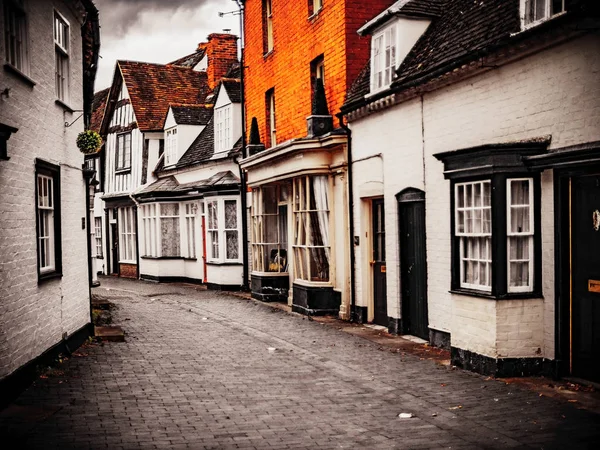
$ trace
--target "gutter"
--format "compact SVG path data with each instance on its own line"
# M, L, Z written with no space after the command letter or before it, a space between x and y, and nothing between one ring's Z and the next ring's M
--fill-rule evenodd
M350 322L356 322L356 315L355 311L356 307L355 276L355 257L354 234L354 205L353 182L352 142L352 132L344 121L344 116L342 112L335 115L339 120L339 126L347 132L347 168L348 172L349 196L348 204L349 208L349 237L350 259Z

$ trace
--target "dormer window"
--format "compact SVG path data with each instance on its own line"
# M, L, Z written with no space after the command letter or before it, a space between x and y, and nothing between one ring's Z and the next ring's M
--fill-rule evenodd
M392 82L394 72L396 68L397 60L396 54L398 45L397 40L396 23L380 31L373 35L372 40L371 63L371 92L376 92L387 88Z
M231 104L215 109L215 148L216 152L228 150L232 148L232 128L231 124L232 112L232 107Z
M166 130L166 138L165 161L165 166L174 165L177 161L177 127Z
M526 27L535 25L549 19L554 16L565 11L565 0L521 0L523 26Z

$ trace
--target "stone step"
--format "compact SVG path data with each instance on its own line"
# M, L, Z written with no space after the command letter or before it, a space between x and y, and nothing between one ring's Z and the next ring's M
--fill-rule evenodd
M125 338L123 329L119 326L97 326L94 328L95 332L95 336L105 341L116 342L124 342Z

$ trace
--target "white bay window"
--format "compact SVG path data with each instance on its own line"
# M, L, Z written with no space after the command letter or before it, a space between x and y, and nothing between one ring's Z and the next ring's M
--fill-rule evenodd
M240 203L237 198L220 198L206 201L207 227L207 236L208 258L210 262L241 262L241 240L239 239L241 222L239 218L241 214Z
M196 258L196 224L197 202L178 203L170 202L163 203L152 203L141 205L141 215L143 235L141 242L141 249L143 257L158 258Z
M508 292L525 292L531 290L533 278L533 259L534 235L533 212L533 196L532 179L508 179L507 184L507 212L508 266Z

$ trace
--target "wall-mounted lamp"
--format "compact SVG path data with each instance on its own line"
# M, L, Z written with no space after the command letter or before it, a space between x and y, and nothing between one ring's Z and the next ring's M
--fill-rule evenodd
M7 152L7 142L11 135L11 134L16 133L19 129L0 123L0 160L9 160Z
M11 88L6 88L0 92L0 98L4 98L8 99L10 96L10 94Z

